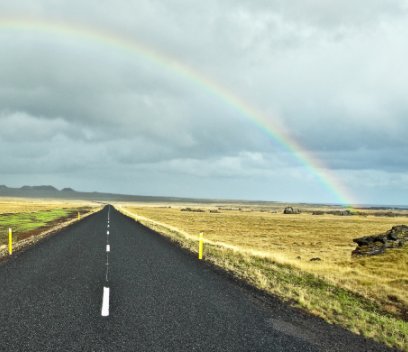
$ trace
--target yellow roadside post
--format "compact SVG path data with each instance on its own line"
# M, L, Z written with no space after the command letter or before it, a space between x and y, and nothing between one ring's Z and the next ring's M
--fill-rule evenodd
M81 218L80 212L78 212L78 220L82 219Z
M8 243L8 247L9 255L12 255L13 250L12 239L12 230L13 229L9 228L9 232L8 241L9 239Z
M199 238L199 246L198 259L201 260L202 260L203 256L203 234L201 231Z

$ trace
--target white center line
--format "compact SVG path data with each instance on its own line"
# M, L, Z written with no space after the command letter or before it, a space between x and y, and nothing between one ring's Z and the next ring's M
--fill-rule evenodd
M107 265L106 269L106 273L105 278L107 284L109 281L108 277L109 273L109 266Z
M103 297L101 315L104 316L109 316L109 301L110 291L109 287L104 287L103 290Z
M105 278L107 284L109 281L108 275L109 273L109 254L107 251L106 256L106 273Z
M109 304L110 288L104 285L103 290L103 297L102 302L101 315L105 317L110 315L109 314ZM109 261L109 254L110 250L109 237L109 231L108 229L107 231L107 235L106 256L106 275L105 279L106 281L106 285L108 285ZM110 206L108 208L107 227L109 230L110 224L109 225L110 220Z

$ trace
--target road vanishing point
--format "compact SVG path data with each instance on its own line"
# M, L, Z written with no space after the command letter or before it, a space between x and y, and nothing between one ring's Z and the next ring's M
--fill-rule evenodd
M300 310L290 307L277 298L266 297L197 259L159 235L121 214L110 205L102 210L23 251L18 252L0 263L0 351L169 351L338 351L356 352L363 351L392 351L384 346L327 323Z

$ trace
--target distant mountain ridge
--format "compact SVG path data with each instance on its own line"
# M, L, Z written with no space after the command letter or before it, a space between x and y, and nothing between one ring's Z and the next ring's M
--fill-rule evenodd
M241 204L289 204L288 202L268 201L217 199L187 198L183 197L148 196L117 194L113 193L93 192L85 192L77 191L72 188L68 187L59 190L53 186L49 185L29 186L26 185L19 188L12 188L5 185L0 185L0 197L35 198L67 199L78 200L85 200L107 202L111 201L144 202L187 202L206 203L223 202ZM375 209L379 210L400 209L408 209L408 206L384 205L356 205L362 209ZM311 205L329 205L343 208L343 205L316 203L290 203L300 205L300 204Z
M43 198L66 199L91 200L98 201L133 201L156 202L161 202L165 201L174 202L182 202L191 201L192 199L187 198L167 197L149 196L129 195L109 193L93 192L80 192L68 187L60 190L51 185L29 186L23 186L19 188L12 188L5 185L0 185L0 197L10 197L33 198ZM211 200L198 200L204 202L208 202Z

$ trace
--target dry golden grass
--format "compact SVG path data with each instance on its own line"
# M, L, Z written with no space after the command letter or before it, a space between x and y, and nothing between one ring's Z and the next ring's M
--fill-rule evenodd
M139 220L158 231L176 238L180 242L190 241L187 247L195 251L197 235L201 232L205 233L207 256L212 255L212 261L228 270L240 272L239 276L262 289L295 300L302 306L330 321L338 322L357 332L376 338L381 341L407 349L406 324L408 304L408 246L401 249L388 250L384 255L362 258L351 258L351 252L356 246L351 240L357 237L384 232L395 225L408 224L408 213L400 212L401 217L313 215L309 212L296 215L282 215L283 207L278 205L268 208L264 206L210 205L195 204L185 205L164 205L126 204L119 207L139 216ZM318 302L319 297L311 297L306 283L303 287L294 276L303 274L311 275L331 285L362 296L369 302L374 302L385 315L390 314L398 319L397 326L402 322L402 328L394 327L395 332L384 337L375 327L364 327L366 323L350 322L335 316L344 313L335 301L323 304ZM276 265L281 265L279 269L281 277L286 278L288 269L293 277L285 284L268 274L272 267L276 270ZM180 211L186 206L205 210L205 212ZM219 209L220 213L209 213L210 209ZM316 256L322 261L309 261Z
M62 200L40 199L20 198L16 198L0 197L0 214L11 213L31 212L45 210L62 209L75 208L80 207L87 206L94 207L99 205L93 202L76 200Z

